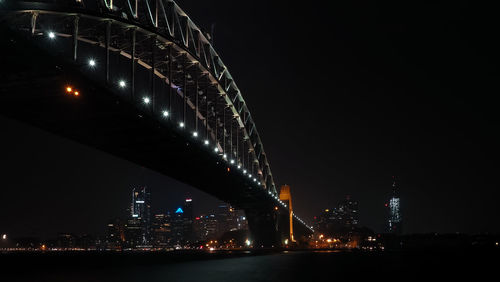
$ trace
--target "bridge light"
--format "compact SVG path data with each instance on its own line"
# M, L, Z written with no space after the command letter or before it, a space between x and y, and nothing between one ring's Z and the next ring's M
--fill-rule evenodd
M218 152L219 150L216 146L214 149L215 152Z
M96 61L93 59L89 59L88 63L90 67L95 67L96 65Z
M250 246L251 244L250 240L248 239L247 238L245 242L246 246Z
M74 94L75 96L79 96L79 91L75 91Z
M247 174L245 173L247 172L245 168L243 171L243 174Z
M66 86L66 91L67 93L71 93L73 91L72 87L68 86L67 88Z
M54 32L50 31L49 33L48 31L48 36L50 39L54 39L56 36Z
M179 125L181 128L184 128L185 125L184 122L180 122Z
M234 164L234 160L232 158L230 161L231 164Z
M121 88L125 88L126 86L126 82L124 80L120 80L118 83Z
M143 101L145 104L149 104L150 102L150 98L146 97L145 98L144 96Z
M162 112L162 113L164 117L168 117L169 116L169 112L165 110L165 111Z
M194 132L193 133L193 137L198 137L198 133L196 131Z
M239 165L236 167L239 169L241 169L241 166Z
M204 142L205 145L208 145L209 143L208 139L207 141L206 139Z

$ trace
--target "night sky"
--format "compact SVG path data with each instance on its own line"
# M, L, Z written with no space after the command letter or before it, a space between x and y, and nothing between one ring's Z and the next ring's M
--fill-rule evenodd
M384 231L386 211L384 205L390 195L393 175L399 179L405 233L436 232L500 232L496 217L500 215L498 173L499 116L495 97L499 94L498 17L494 8L461 1L376 4L371 1L326 1L309 2L275 1L178 0L179 4L198 26L206 30L215 22L215 47L241 90L259 130L277 184L291 185L295 212L308 222L324 208L330 208L347 195L359 201L361 224L380 232ZM194 198L198 212L205 212L218 202L208 195L161 175L110 155L11 120L0 118L0 184L2 188L0 211L0 232L22 235L51 235L57 232L102 233L109 218L126 215L132 186L144 184L151 188L154 210L160 212L171 210L186 196Z

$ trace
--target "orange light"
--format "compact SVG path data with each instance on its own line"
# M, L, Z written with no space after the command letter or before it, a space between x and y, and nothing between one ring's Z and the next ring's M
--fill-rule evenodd
M228 166L227 171L230 172L230 168Z
M278 208L279 207L275 206L275 210L278 210Z
M77 92L76 90L74 93L75 96L78 96L79 94L78 90Z
M66 87L66 92L71 93L73 89L71 88L73 87Z

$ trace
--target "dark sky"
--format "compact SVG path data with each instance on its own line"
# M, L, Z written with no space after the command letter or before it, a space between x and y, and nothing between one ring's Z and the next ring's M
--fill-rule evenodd
M393 174L399 178L405 232L500 232L496 217L500 214L497 178L498 170L499 117L495 98L499 93L498 21L493 8L463 1L377 4L372 1L314 1L295 3L291 1L274 1L178 0L179 4L199 26L207 30L215 23L215 46L242 91L265 146L277 184L291 184L295 211L308 222L322 209L331 207L348 194L360 202L361 224L382 232L385 222L384 204L390 194ZM128 204L130 187L144 183L152 188L155 207L170 208L188 194L201 202L200 212L215 205L216 201L203 193L133 164L92 149L6 119L0 119L2 137L0 141L2 200L0 207L0 229L15 232L102 232L107 218L123 214Z

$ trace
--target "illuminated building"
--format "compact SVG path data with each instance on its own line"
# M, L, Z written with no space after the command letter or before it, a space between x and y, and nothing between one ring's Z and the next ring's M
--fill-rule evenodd
M172 222L171 213L165 214L156 214L153 219L152 228L152 243L154 247L158 247L163 248L171 245L172 233Z
M59 233L57 237L56 247L64 249L71 248L75 248L76 246L76 239L75 235L67 233Z
M122 245L125 241L125 237L124 226L122 223L119 219L115 219L108 222L106 230L106 244L109 249L120 249Z
M339 236L340 235L344 235L346 236L358 227L359 221L359 215L358 202L354 200L348 195L344 200L340 201L337 207L325 209L318 215L314 217L314 226L315 232Z
M202 241L209 239L216 239L218 234L218 221L215 215L216 214L210 214L208 215L202 215L198 217L195 218L194 223L194 228L196 236L196 239Z
M392 196L389 201L390 202L384 205L389 209L388 228L388 232L395 234L402 234L402 217L401 212L400 199L398 193L398 186L395 177L393 176L393 192Z
M342 225L348 229L353 229L357 226L359 221L358 208L358 202L354 200L348 195L345 200L342 201L339 205L337 211L338 217L340 220Z
M142 223L139 219L135 218L132 218L128 219L124 229L125 233L126 245L127 247L131 247L133 248L138 246L143 245L143 232Z
M172 239L174 244L182 245L188 243L195 241L195 236L193 228L193 222L192 199L189 198L185 200L183 205L176 208L174 213L172 217Z
M145 187L135 188L132 191L131 216L131 220L128 222L131 228L135 230L138 224L141 230L140 234L135 234L137 232L128 232L134 234L134 236L139 236L139 238L129 238L140 245L149 245L151 238L151 217L150 213L151 207L151 199L150 194Z
M195 240L195 236L193 228L193 201L191 198L187 198L184 202L183 208L184 214L183 212L184 221L183 226L184 230L184 234L186 241L191 242Z

